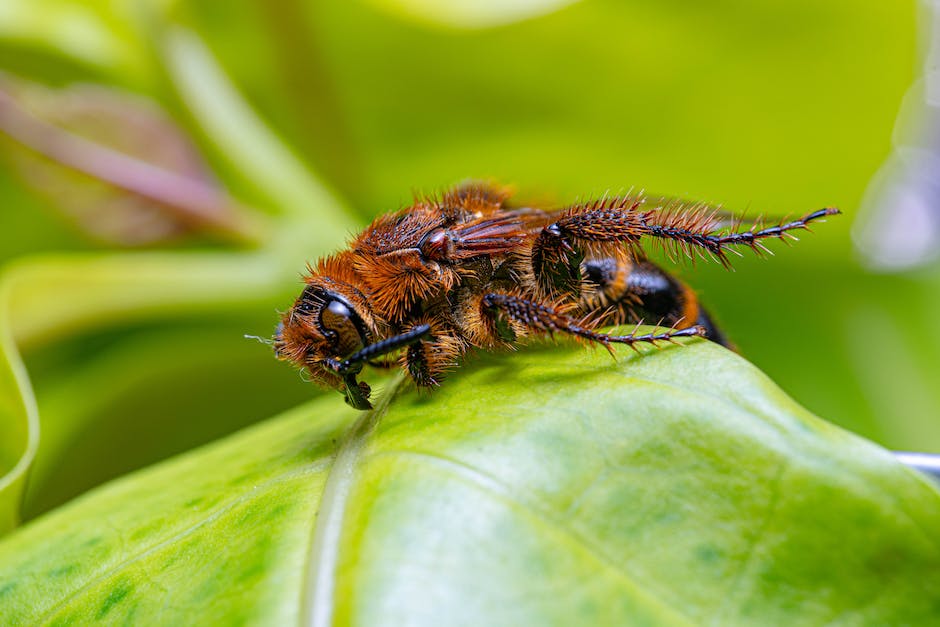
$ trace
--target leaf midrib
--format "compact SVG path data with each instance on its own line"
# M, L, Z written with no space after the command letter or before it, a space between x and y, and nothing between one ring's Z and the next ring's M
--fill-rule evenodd
M404 372L400 371L389 384L376 408L365 413L351 425L338 449L325 482L311 537L307 567L302 593L299 616L299 626L328 627L332 624L338 555L347 501L356 477L355 472L368 437L388 408L404 380Z

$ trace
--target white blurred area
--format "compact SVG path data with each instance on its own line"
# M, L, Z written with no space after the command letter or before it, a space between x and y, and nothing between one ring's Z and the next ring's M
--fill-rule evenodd
M940 0L924 0L921 4L921 18L924 46L922 76L907 93L898 116L893 139L894 149L890 157L873 178L866 191L858 218L853 229L853 241L864 264L875 271L890 272L914 269L940 259Z

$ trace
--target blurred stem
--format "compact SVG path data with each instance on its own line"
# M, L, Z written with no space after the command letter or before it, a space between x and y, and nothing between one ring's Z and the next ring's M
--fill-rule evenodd
M914 452L895 452L895 455L898 460L910 467L920 471L938 483L940 483L940 455Z
M0 281L0 423L3 427L0 455L4 463L0 467L0 536L14 528L19 522L21 504L26 482L26 477L35 457L39 442L39 417L36 401L29 378L15 343L11 326L10 296L9 281Z
M284 272L277 257L266 253L245 254L229 253L178 253L138 253L122 255L50 256L10 266L4 277L9 299L9 325L17 344L21 348L94 326L164 315L175 317L194 312L222 312L231 307L251 306L275 300L284 289Z
M335 96L335 87L315 32L311 32L315 22L308 18L304 3L299 0L262 0L256 3L259 11L268 28L270 43L277 57L276 66L285 92L290 96L284 100L293 111L300 137L295 139L295 144L302 143L308 159L349 196L356 191L358 166L356 151L346 123L346 116Z
M263 217L237 205L213 187L195 179L158 167L89 140L36 118L23 108L8 94L0 89L0 130L22 145L62 165L92 177L115 187L157 203L185 223L198 226L240 243L260 243L263 231Z
M316 227L309 234L321 251L336 245L354 225L349 209L326 184L311 174L297 158L255 113L239 94L204 43L193 32L177 27L165 34L164 51L169 73L189 111L221 154L283 213Z

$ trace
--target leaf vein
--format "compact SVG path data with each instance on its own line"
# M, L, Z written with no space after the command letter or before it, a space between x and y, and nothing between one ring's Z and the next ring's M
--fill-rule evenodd
M511 493L511 488L489 474L460 461L438 453L401 449L381 451L370 458L374 459L383 456L406 457L432 464L454 475L485 493L500 500L526 515L535 522L549 528L560 536L583 550L590 555L601 565L627 583L633 590L637 598L655 609L676 624L689 625L697 624L693 618L682 613L665 600L640 588L634 575L628 572L623 564L612 561L605 553L602 547L598 546L590 539L565 525L550 509L530 500L522 500Z
M745 575L768 531L775 517L783 495L781 488L782 481L789 464L786 459L782 459L769 483L770 496L763 517L745 551L731 585L724 597L724 601L711 621L713 625L728 624L727 614L731 611L734 603L740 603L738 592L743 584Z
M192 535L201 528L214 522L239 505L272 487L299 477L312 474L322 470L330 462L324 461L276 476L260 484L217 507L206 517L142 551L107 568L70 593L44 613L42 617L35 622L38 624L47 623L79 597L84 592L131 565L171 545Z

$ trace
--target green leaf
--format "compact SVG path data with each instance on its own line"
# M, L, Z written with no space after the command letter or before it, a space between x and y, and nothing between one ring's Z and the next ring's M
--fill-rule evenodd
M146 72L148 68L145 52L137 36L138 20L143 11L158 11L157 2L117 2L94 0L79 3L60 0L5 0L0 6L0 47L21 46L40 49L49 54L103 70L123 74L129 78Z
M125 617L156 622L162 610L165 617L203 605L201 619L255 615L273 619L286 611L281 595L294 588L299 599L299 579L291 574L300 571L305 556L296 548L306 545L308 523L315 515L317 498L327 474L332 441L339 437L349 412L328 413L329 403L311 406L222 443L108 485L9 536L0 546L0 615L14 624L44 620L54 622Z
M240 318L229 322L217 318L211 323L190 323L178 328L136 332L114 345L101 346L77 368L75 359L60 357L89 350L80 342L59 342L38 351L56 361L54 373L47 370L35 382L42 424L41 442L29 471L29 484L23 500L21 518L26 521L65 502L106 481L215 440L258 421L259 416L271 416L311 400L312 387L272 357L271 348L241 337L246 328L270 333L270 315L260 315L254 325ZM30 361L33 371L43 370L43 357L34 353Z
M531 346L511 355L478 355L433 394L409 392L365 415L352 412L333 394L230 438L113 482L29 523L0 542L0 615L16 622L244 623L441 624L584 624L821 623L838 619L867 624L922 624L935 617L940 605L939 493L925 479L897 463L888 452L809 415L746 361L715 345L699 341L616 358L578 346Z
M180 315L250 302L255 306L281 293L278 268L271 256L266 254L202 253L177 254L155 253L134 255L100 255L52 257L7 266L0 275L0 534L12 528L20 518L19 510L26 476L40 445L38 411L30 382L22 363L17 346L47 341L64 333L98 325L117 319L125 320ZM230 269L239 262L240 273L234 274Z

